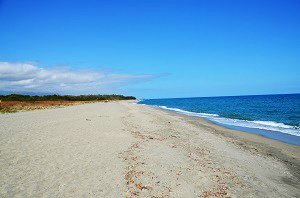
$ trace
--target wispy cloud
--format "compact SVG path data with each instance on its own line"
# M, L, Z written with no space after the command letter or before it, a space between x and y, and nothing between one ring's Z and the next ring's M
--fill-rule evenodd
M145 75L119 74L96 71L77 70L73 70L69 68L51 69L43 68L31 63L22 63L0 62L0 90L5 91L19 91L40 92L71 93L75 94L88 93L100 93L109 91L109 86L116 87L125 85L131 82L142 81L152 79L154 75Z

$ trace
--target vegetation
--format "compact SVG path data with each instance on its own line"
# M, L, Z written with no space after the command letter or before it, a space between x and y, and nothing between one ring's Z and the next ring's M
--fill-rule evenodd
M73 105L80 104L89 103L92 101L37 101L31 102L11 101L3 101L1 102L0 103L0 112L3 113L12 113L20 111L26 111L39 109L54 108Z
M50 108L54 108L72 105L81 104L100 101L123 100L132 100L137 98L132 96L114 95L82 95L78 96L66 95L55 95L35 96L15 94L9 95L0 95L0 113L11 113L19 111L26 111L30 110Z
M69 95L53 95L35 96L16 94L11 94L9 95L0 95L0 100L3 101L19 101L26 102L45 101L94 101L113 100L132 100L136 99L136 98L132 96L114 95L81 95L77 96Z

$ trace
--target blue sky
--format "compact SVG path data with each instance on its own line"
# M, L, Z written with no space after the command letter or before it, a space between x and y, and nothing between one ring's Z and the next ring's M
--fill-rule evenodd
M290 93L300 93L300 1L296 0L247 0L206 0L184 1L168 0L76 1L58 1L0 0L0 90L15 92L25 91L32 92L51 92L71 94L104 93L117 93L146 98L207 96Z

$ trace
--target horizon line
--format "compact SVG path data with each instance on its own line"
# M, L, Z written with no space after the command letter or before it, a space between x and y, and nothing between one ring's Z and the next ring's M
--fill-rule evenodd
M269 96L274 95L296 95L300 94L300 92L298 93L282 93L266 94L258 94L242 95L231 95L215 96L200 96L184 97L164 98L137 98L141 100L144 99L142 100L146 99L148 100L157 99L180 99L197 98L205 98L222 97L236 97L253 96L266 96L271 95Z

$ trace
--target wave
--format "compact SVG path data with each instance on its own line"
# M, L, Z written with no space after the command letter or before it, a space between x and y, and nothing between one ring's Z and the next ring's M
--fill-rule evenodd
M153 105L162 109L173 111L183 114L191 116L200 117L205 118L209 120L220 124L231 125L241 127L260 129L270 131L275 131L292 135L296 136L300 136L300 131L297 127L284 124L285 123L279 123L271 121L252 121L236 119L222 117L217 114L200 113L192 112L176 108L171 108L164 106L159 106Z
M201 115L203 117L217 117L220 115L215 114L199 113L192 112L183 110L176 108L171 108L164 106L157 106L160 108L164 109L178 112L190 115L196 115L200 116Z

